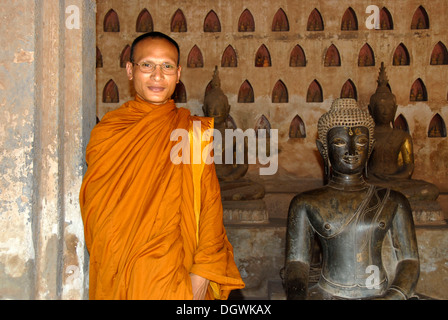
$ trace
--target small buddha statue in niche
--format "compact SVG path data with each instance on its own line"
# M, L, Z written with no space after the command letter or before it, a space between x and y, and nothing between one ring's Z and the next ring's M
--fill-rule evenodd
M411 179L414 168L414 163L413 144L411 136L406 132L401 129L393 128L392 124L395 118L397 107L395 95L389 90L384 64L382 62L378 79L378 87L375 93L371 97L369 107L369 111L375 122L375 145L368 163L367 174L369 182L375 184L389 187L398 190L407 196L410 201L415 201L426 200L431 201L436 200L439 194L438 188L434 185L425 181L419 180Z
M206 92L204 100L203 110L205 117L214 117L214 128L220 132L222 139L222 145L218 146L215 141L214 149L219 148L222 150L222 163L218 163L215 159L215 166L218 179L220 183L222 201L256 200L264 198L265 190L262 185L247 178L244 178L249 168L248 159L248 150L246 141L243 146L237 145L236 141L226 142L226 138L225 129L236 129L230 127L228 119L230 108L227 97L221 89L219 73L216 65L210 89ZM233 163L229 164L225 163L226 143L233 143ZM239 164L236 160L237 148L243 148L243 150L237 150L244 153L244 163Z
M413 296L419 275L419 257L412 214L409 202L406 197L397 191L368 184L363 177L363 172L372 149L373 142L374 122L370 115L358 107L355 99L335 99L329 112L325 113L318 121L318 135L317 146L324 160L329 182L325 186L296 195L290 203L287 226L285 264L283 271L283 279L288 299L332 300L345 299L407 299ZM315 235L322 246L322 268L317 284L309 286L309 273L312 260L313 243ZM383 263L384 255L382 243L390 235L393 241L397 262L392 284Z

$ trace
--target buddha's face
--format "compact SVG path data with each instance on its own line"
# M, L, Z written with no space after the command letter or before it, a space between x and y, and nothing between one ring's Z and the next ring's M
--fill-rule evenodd
M373 117L376 125L388 125L392 122L394 121L396 111L397 107L395 101L392 99L387 99L381 98L372 106L371 111L372 117Z
M204 106L204 115L208 117L213 117L214 119L215 124L221 124L225 123L229 113L230 106L223 101L224 100L216 99L209 99L205 105Z
M344 174L351 174L362 173L368 157L369 151L369 130L365 127L360 126L358 127L337 127L330 129L327 135L328 154L328 158L333 169L338 172Z

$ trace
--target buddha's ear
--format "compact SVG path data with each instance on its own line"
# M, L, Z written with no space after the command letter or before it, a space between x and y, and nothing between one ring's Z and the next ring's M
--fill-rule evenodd
M326 160L326 156L327 156L324 149L323 143L318 139L316 141L316 145L317 147L319 152L324 160Z

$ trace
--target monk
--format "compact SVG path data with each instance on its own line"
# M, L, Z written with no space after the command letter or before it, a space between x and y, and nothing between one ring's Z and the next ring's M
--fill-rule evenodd
M84 177L80 192L80 206L85 229L86 244L90 255L89 299L177 299L227 299L231 290L243 288L244 284L234 260L233 249L228 240L223 223L220 188L213 163L187 161L177 164L171 161L170 152L179 141L170 139L172 131L179 129L187 130L192 138L194 128L199 128L201 135L205 130L213 128L213 118L193 117L187 109L176 107L171 97L180 78L179 47L175 41L162 33L152 32L143 35L134 40L131 49L131 58L126 67L128 79L133 81L136 93L135 99L106 114L92 131L86 154L88 169ZM193 126L193 122L200 123L199 127Z

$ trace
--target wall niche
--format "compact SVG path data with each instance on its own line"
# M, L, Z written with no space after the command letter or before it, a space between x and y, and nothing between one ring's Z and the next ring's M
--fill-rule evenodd
M305 67L306 65L306 57L303 49L300 45L296 45L292 50L290 55L290 59L289 66L292 67Z
M99 48L97 46L96 48L96 68L102 68L103 66L103 59L102 54Z
M128 45L126 45L122 51L120 57L120 68L126 68L126 63L130 61L130 55L131 47Z
M289 23L286 14L282 8L279 8L273 19L272 26L271 30L275 32L280 31L289 31Z
M357 100L357 90L355 85L352 80L348 79L344 84L341 90L340 98L349 98Z
M333 44L327 49L324 61L324 66L326 67L341 66L341 60L340 55L338 50L334 44Z
M254 32L255 30L255 24L253 16L249 10L245 9L240 16L238 23L238 31L241 32Z
M393 25L393 21L392 16L387 8L383 7L380 11L380 29L383 30L393 30L394 26Z
M323 102L323 93L322 88L318 81L317 80L313 80L309 86L307 92L307 102Z
M396 49L393 56L393 65L396 66L401 66L410 65L410 58L409 53L406 47L403 43L400 43Z
M221 32L221 26L220 21L216 13L212 10L207 14L207 15L204 21L204 25L203 28L204 32Z
M444 65L448 64L448 51L446 47L442 42L438 42L434 47L431 56L430 64L433 65Z
M177 9L177 10L174 14L171 20L171 32L187 32L187 22L185 17L181 9Z
M252 86L248 80L245 80L240 87L238 94L238 103L253 103L254 101L254 93L253 88Z
M341 30L344 31L349 31L358 30L358 23L356 15L354 11L350 6L345 12L342 18L341 26Z
M203 57L201 51L197 46L198 45L194 45L192 49L190 51L187 60L187 67L192 68L201 68L204 66Z
M410 133L408 124L406 119L403 114L400 114L395 120L393 124L393 126L394 128L402 130L408 133Z
M136 32L140 32L144 33L153 31L153 22L152 17L148 10L145 7L140 13L137 19L136 24Z
M261 45L257 51L255 58L255 67L271 67L271 59L269 51L265 45L263 45L265 44Z
M231 45L228 45L226 49L224 50L221 61L221 67L237 67L238 64L237 59L236 51L234 49Z
M324 29L324 25L322 17L319 11L315 8L310 14L308 19L307 26L307 31L323 31Z
M103 90L103 103L118 103L119 101L119 91L117 86L114 81L111 78L106 84Z
M442 117L437 113L431 120L429 125L428 132L428 137L432 138L441 137L445 137L447 136L446 127L445 123Z
M410 101L426 101L428 100L426 87L423 82L419 77L413 84L411 88L410 95Z
M411 24L411 29L429 29L429 18L427 13L423 6L419 6L416 10L413 16Z
M257 120L254 130L255 129L256 136L258 137L258 130L265 129L266 131L266 138L269 138L270 136L271 125L269 121L264 114Z
M290 125L289 132L289 138L295 139L296 138L306 138L306 132L305 125L303 121L299 115L296 115L293 119Z
M172 99L177 103L186 103L187 101L187 96L185 86L182 81L179 80L179 83L177 83L176 88L173 94Z
M272 92L272 97L271 99L272 103L288 103L289 98L288 95L288 91L286 85L280 80L278 80L275 85Z
M120 32L120 26L118 14L112 9L111 9L106 13L103 24L103 28L104 32Z
M359 53L358 60L358 66L361 67L375 66L375 61L374 54L372 49L368 43L366 43L361 49Z

